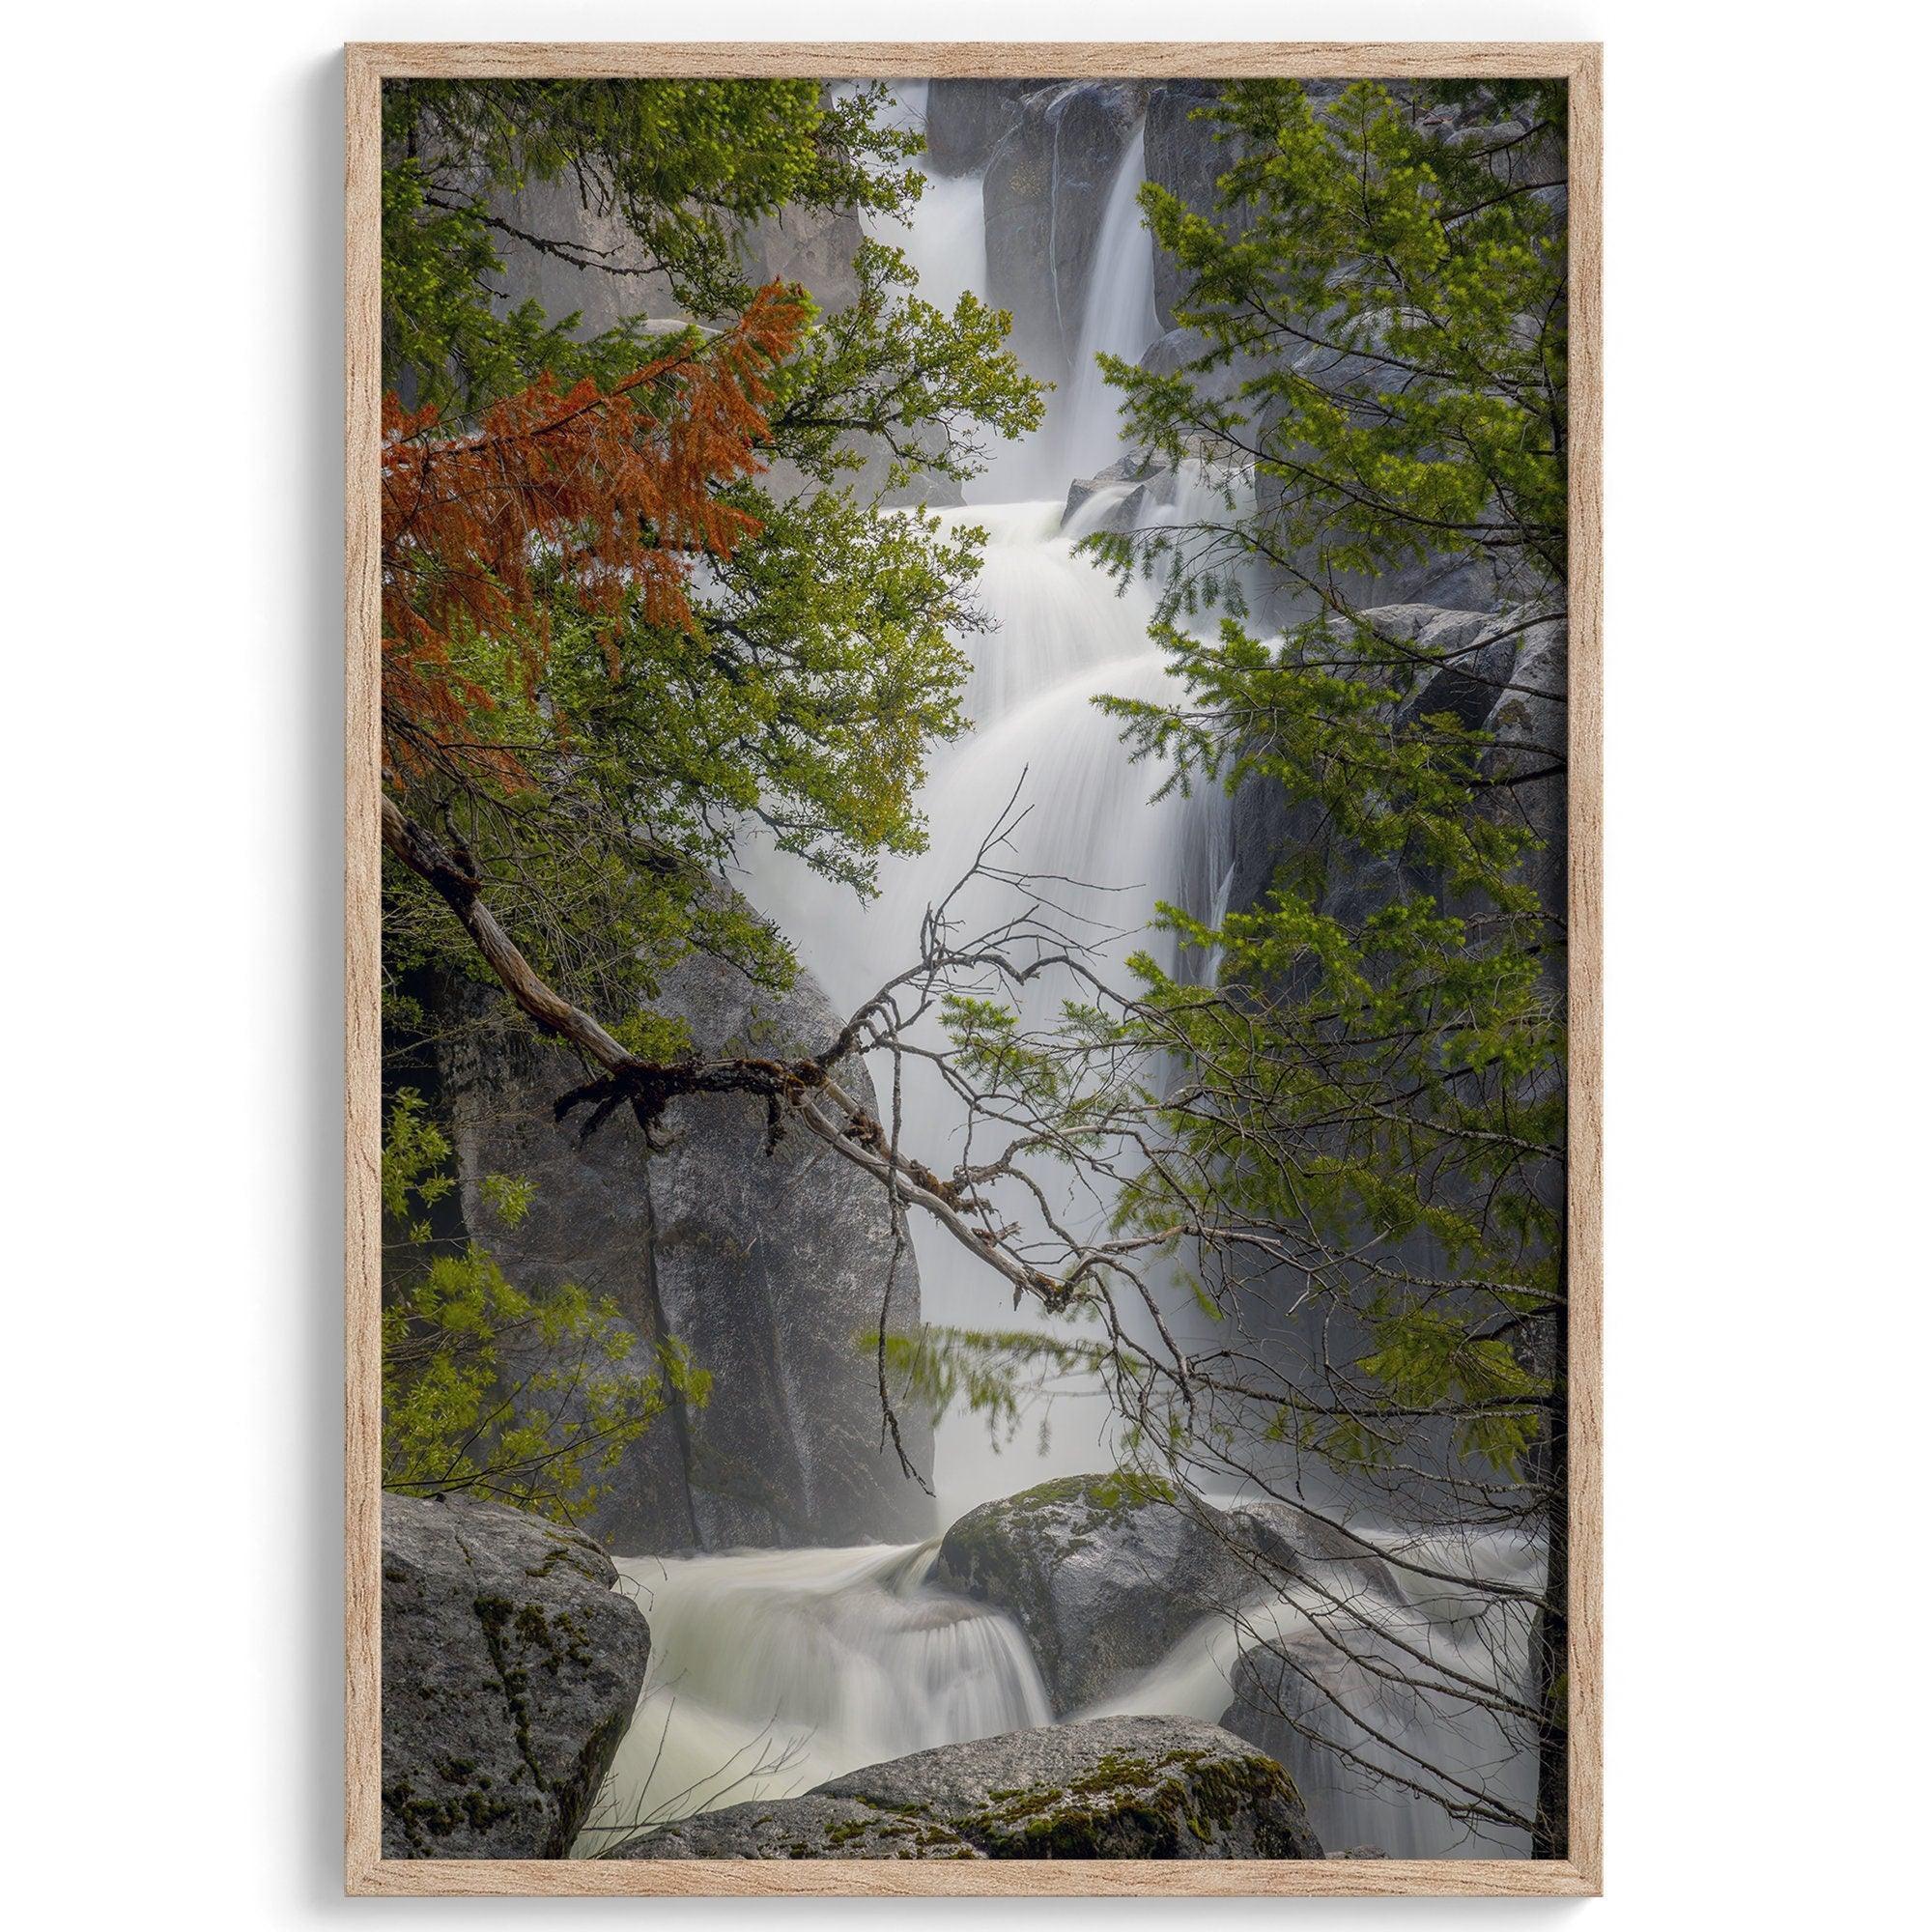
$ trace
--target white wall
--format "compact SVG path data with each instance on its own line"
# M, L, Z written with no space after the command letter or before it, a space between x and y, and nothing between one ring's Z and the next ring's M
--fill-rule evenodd
M1922 1834L1917 1682L1924 1343L1905 1319L1922 1288L1920 1105L1925 692L1922 111L1926 49L1874 39L1908 16L1877 6L1634 4L1058 5L994 0L942 17L908 6L185 3L36 7L12 30L8 478L7 758L15 880L5 1178L11 1234L8 1423L19 1622L7 1694L8 1890L23 1923L302 1925L389 1910L337 1899L337 1485L338 63L344 38L570 37L823 35L1604 37L1609 43L1609 1896L1595 1925L1893 1921L1899 1878L1839 1879L1839 1855L1899 1859ZM1305 1905L1297 1925L1488 1921L1503 1908ZM637 1920L636 1906L429 1907L440 1924ZM737 1922L748 1907L645 1907L656 1923ZM1577 1907L1516 1906L1513 1924L1571 1922ZM1110 1922L1120 1907L1060 1904L1054 1921ZM1140 1922L1180 1925L1206 1909L1147 1905ZM826 1900L784 1915L839 1923L856 1909ZM1273 1924L1281 1906L1216 1907L1217 1916Z

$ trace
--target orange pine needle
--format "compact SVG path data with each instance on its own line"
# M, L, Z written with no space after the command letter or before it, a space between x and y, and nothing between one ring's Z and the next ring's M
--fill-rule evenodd
M690 578L700 559L725 556L760 529L756 519L717 499L716 485L760 471L771 369L796 347L807 318L803 298L776 282L759 291L730 331L649 361L605 391L586 379L563 393L548 376L490 408L472 432L440 435L436 410L405 411L393 395L384 399L382 479L384 756L392 780L434 761L440 747L471 738L476 718L496 705L491 690L454 668L461 639L485 637L508 648L513 679L527 696L541 680L550 642L537 570L559 575L606 623L605 647L615 675L622 617L634 611L652 626L694 628ZM511 787L528 781L513 753L464 749L461 758Z

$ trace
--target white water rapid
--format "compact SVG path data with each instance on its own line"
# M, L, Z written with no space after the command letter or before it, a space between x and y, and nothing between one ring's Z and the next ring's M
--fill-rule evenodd
M904 1548L738 1552L678 1560L620 1559L618 1568L648 1618L652 1635L651 1674L644 1697L578 1848L588 1853L639 1828L724 1804L805 1790L843 1772L926 1747L1046 1723L1053 1716L1028 1645L1010 1619L925 1585L937 1544Z
M880 897L868 905L767 849L751 857L744 890L787 934L837 1008L847 1011L916 956L921 915L969 868L977 846L1016 793L1030 809L1008 861L1017 868L1107 889L1070 896L1077 910L1120 932L1101 953L1117 970L1164 898L1212 917L1228 874L1227 805L1217 795L1149 803L1161 773L1130 762L1096 695L1154 696L1164 688L1164 658L1149 640L1150 594L1137 583L1123 593L1072 548L1083 525L1062 530L1066 480L1105 466L1120 450L1113 397L1093 363L1100 350L1136 360L1155 334L1151 245L1134 200L1146 165L1137 130L1112 183L1081 335L1079 367L1024 461L1003 461L946 520L983 526L987 539L978 595L997 626L971 639L970 734L933 755L923 796L930 849L883 867ZM714 1806L803 1791L838 1774L923 1747L1048 1722L1053 1715L1024 1638L1009 1619L942 1591L929 1581L936 1543L910 1548L756 1551L619 1563L652 1626L652 1659L646 1693L579 1850L589 1853L629 1831ZM980 1418L950 1414L937 1429L933 1470L937 1523L1052 1476L1114 1466L1109 1410L1096 1390L1071 1386L1008 1442L995 1445ZM1257 1635L1320 1642L1309 1604L1279 1603L1251 1610L1245 1637L1226 1621L1201 1627L1106 1709L1220 1719L1238 1650ZM964 287L983 291L986 262L980 176L930 180L911 231L890 231L921 273L921 294L949 305ZM1371 1840L1397 1854L1497 1851L1406 1802L1316 1775L1302 1780L1320 1833L1337 1848ZM912 1228L926 1321L1000 1329L1033 1320L993 1274L929 1223ZM1412 1600L1387 1574L1355 1581L1350 1598L1371 1625L1471 1662L1485 1639L1449 1606ZM962 1111L928 1069L911 1065L903 1096L903 1141L942 1170L962 1156ZM1433 1721L1415 1747L1471 1764L1496 1755L1493 1738L1460 1740ZM984 500L989 490L1052 466L1051 492L1035 500ZM1004 902L990 885L961 909L966 932ZM900 113L922 122L924 89L903 89ZM1039 985L1033 1014L1051 1012L1065 987ZM1087 524L1121 492L1088 506ZM891 1069L872 1068L883 1094Z

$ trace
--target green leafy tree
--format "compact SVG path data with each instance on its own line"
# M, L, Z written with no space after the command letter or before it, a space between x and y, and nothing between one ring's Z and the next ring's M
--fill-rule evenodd
M459 404L468 414L545 375L611 381L646 359L668 321L719 319L742 310L751 297L735 240L744 226L784 209L895 211L916 192L918 138L879 125L880 88L826 102L815 80L661 80L647 81L392 81L384 94L384 327L385 376L425 403ZM637 315L587 342L576 315L550 316L533 300L511 306L493 292L506 243L521 243L584 273L637 285ZM542 224L520 208L525 190L562 184L588 215L609 218L628 243L620 258L574 231Z
M805 325L767 367L724 441L687 434L670 454L678 488L701 490L722 538L694 540L660 526L618 486L583 489L585 554L550 524L521 551L503 541L541 487L541 452L526 454L490 534L520 579L517 597L439 634L432 693L392 724L410 754L392 762L385 923L392 1017L407 1030L421 968L479 972L473 938L449 921L450 895L410 860L433 837L524 957L563 1003L607 1013L625 1052L649 1060L677 1054L682 1031L651 1006L665 969L694 946L724 953L773 984L792 971L784 943L716 888L718 873L753 831L867 893L879 854L919 850L925 836L916 800L927 748L963 730L960 638L983 622L971 598L981 534L883 499L974 473L988 436L1019 436L1040 420L1040 394L1004 348L1007 319L967 294L947 314L921 299L899 251L867 240L855 246L852 299L827 314L795 289L784 298ZM762 299L740 267L746 225L777 212L904 213L918 197L917 138L881 126L878 86L825 99L816 82L394 83L384 93L384 380L432 414L397 419L409 482L448 472L490 412L583 384L580 412L659 367L651 387L624 395L647 438L679 433L678 411ZM588 279L618 276L637 312L602 334L495 293L505 246L554 255ZM532 183L559 185L629 242L620 264L566 223L538 228L519 198ZM436 596L476 568L473 543L415 573ZM599 566L602 517L622 523L622 572ZM528 444L567 412L537 412ZM412 515L421 496L398 491L397 519Z
M1237 604L1243 565L1262 564L1322 609L1350 618L1370 587L1402 566L1459 556L1484 561L1522 599L1561 593L1567 567L1567 278L1564 84L1551 82L1419 87L1401 98L1369 81L1319 101L1297 81L1234 82L1200 118L1229 155L1216 214L1200 214L1155 184L1140 196L1151 233L1189 281L1176 320L1198 334L1199 354L1166 376L1102 357L1135 442L1177 461L1200 458L1252 471L1256 500L1250 514L1183 525L1140 547L1135 560L1165 582L1168 615L1215 597ZM1128 548L1099 544L1122 566ZM1460 115L1451 131L1437 109Z
M468 1491L563 1521L576 1521L594 1506L625 1452L673 1399L700 1407L708 1398L709 1377L672 1338L658 1343L650 1369L636 1366L644 1350L612 1302L570 1284L538 1297L513 1287L486 1249L471 1240L456 1247L435 1236L433 1212L456 1185L449 1145L412 1091L403 1090L392 1103L383 1161L384 1209L403 1252L398 1264L386 1268L383 1329L384 1486L417 1496ZM527 1212L532 1189L511 1177L490 1176L480 1188L495 1214L512 1227Z
M447 909L523 1006L595 1061L592 1123L626 1100L648 1130L673 1091L752 1091L937 1224L1040 1308L1092 1333L873 1341L937 1399L964 1399L1009 1431L1019 1415L1005 1377L1098 1373L1125 1425L1121 1449L1149 1474L1294 1487L1297 1459L1313 1456L1393 1492L1435 1485L1450 1519L1542 1533L1548 1579L1491 1593L1540 1646L1534 1683L1479 1686L1485 1713L1537 1748L1545 1779L1532 1810L1423 1763L1391 1775L1468 1823L1525 1827L1548 1854L1563 1836L1562 919L1536 804L1559 774L1565 439L1561 94L1537 86L1310 94L1293 82L1236 83L1208 111L1231 155L1212 215L1147 189L1149 222L1191 281L1180 314L1202 352L1170 375L1108 362L1134 442L1221 485L1220 512L1093 540L1100 563L1152 580L1180 700L1112 705L1134 751L1172 762L1177 784L1272 785L1293 816L1293 847L1264 900L1211 925L1165 911L1195 970L1175 976L1143 952L1124 985L1105 979L1044 881L1021 913L967 939L943 905L925 923L922 955L810 1060L692 1065L648 1009L651 976L687 944L760 945L707 890L711 868L747 820L864 891L875 852L917 845L917 765L876 773L867 763L957 728L944 655L967 611L973 543L850 487L882 440L898 481L970 469L978 431L1036 421L1037 398L991 348L997 322L966 298L946 318L917 301L892 250L861 256L861 300L814 327L771 373L760 446L804 487L781 492L737 468L715 494L760 527L690 573L691 623L651 624L563 569L539 585L547 643L540 675L492 691L528 782L511 787L449 770L401 788L391 926L398 953L450 943ZM839 1059L866 1048L936 1060L991 1153L937 1174L840 1086ZM1450 558L1474 567L1512 614L1482 628L1505 664L1388 618L1404 574ZM1319 1318L1316 1350L1256 1340L1256 1316L1293 1307ZM1077 988L1053 1023L1029 1026L1020 993L1050 971ZM1095 1232L1059 1215L1056 1168L1114 1210ZM1178 1276L1194 1288L1198 1334L1168 1321L1166 1288ZM457 331L420 366L483 365ZM937 1009L949 1030L941 1050L913 1032ZM998 827L979 869L1026 888L997 858ZM1419 1659L1430 1690L1469 1691Z
M1231 156L1212 218L1151 185L1142 196L1151 228L1190 282L1179 319L1199 332L1201 355L1169 378L1112 365L1130 435L1143 445L1253 475L1252 499L1152 543L1102 545L1114 569L1148 571L1165 589L1161 631L1188 697L1175 706L1116 705L1139 752L1171 756L1181 779L1275 784L1316 838L1278 875L1265 904L1211 932L1174 919L1186 944L1217 953L1224 1002L1206 1009L1144 961L1146 990L1218 1096L1169 1120L1183 1158L1126 1194L1122 1213L1142 1228L1173 1213L1166 1175L1198 1175L1224 1209L1303 1233L1330 1258L1304 1270L1309 1291L1351 1311L1362 1337L1330 1371L1325 1403L1281 1419L1339 1461L1416 1462L1417 1418L1451 1421L1457 1508L1535 1521L1548 1549L1548 1578L1534 1605L1532 1723L1542 1773L1532 1837L1542 1855L1561 1855L1566 1832L1563 873L1542 849L1559 836L1566 742L1560 649L1497 651L1510 639L1557 639L1568 581L1568 332L1564 86L1544 82L1391 90L1361 82L1320 103L1293 81L1231 86L1209 117ZM1399 573L1447 559L1475 564L1509 618L1440 645L1366 613ZM1264 642L1244 623L1243 585L1260 578L1291 614L1280 638ZM1173 621L1220 596L1225 614L1206 640ZM1260 1114L1271 1158L1252 1159L1243 1127ZM1378 880L1368 895L1334 890L1342 875Z
M921 984L951 984L945 1065L997 1154L952 1176L944 1204L1002 1258L1017 1293L1096 1331L1087 1360L1106 1380L1131 1454L1212 1488L1239 1482L1305 1501L1299 1467L1312 1458L1404 1517L1534 1536L1548 1552L1543 1581L1484 1586L1529 1672L1500 1671L1483 1708L1542 1768L1533 1806L1428 1763L1396 1764L1386 1776L1474 1826L1525 1829L1542 1856L1560 1855L1565 1828L1564 1036L1561 813L1567 413L1561 86L1309 92L1294 81L1233 83L1201 116L1229 155L1212 213L1150 185L1141 196L1155 240L1183 269L1196 355L1168 374L1104 358L1132 444L1187 471L1207 511L1089 540L1101 565L1152 582L1179 698L1107 701L1135 755L1167 765L1166 787L1270 788L1288 829L1282 865L1261 901L1209 923L1166 907L1159 922L1183 962L1172 972L1145 949L1117 984L1046 905L982 936L929 931ZM930 1387L1011 1429L1020 1382L1050 1385L1071 1344L1010 1334L927 1339L915 1353ZM1500 614L1421 630L1399 610L1415 572L1463 562ZM1052 1168L1072 1168L1113 1213L1097 1234L1000 1203L1050 1201ZM1071 976L1077 991L1055 1021L1026 1023L1019 994L1046 969ZM1470 1690L1419 1656L1396 1666L1447 1702ZM1175 1279L1191 1287L1199 1320L1190 1335L1162 1314Z

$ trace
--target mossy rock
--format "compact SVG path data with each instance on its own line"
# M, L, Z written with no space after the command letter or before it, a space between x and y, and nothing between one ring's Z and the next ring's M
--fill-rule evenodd
M615 1589L615 1567L589 1538L528 1514L465 1497L425 1500L391 1494L383 1503L383 1837L384 1857L560 1857L567 1851L632 1719L648 1663L650 1633L638 1605Z
M952 1526L942 1541L935 1572L939 1583L1011 1614L1027 1637L1059 1715L1083 1710L1157 1662L1193 1625L1211 1615L1233 1613L1262 1597L1275 1594L1294 1564L1293 1553L1278 1531L1251 1512L1223 1512L1152 1477L1121 1471L1058 1479L970 1512Z
M797 1799L742 1804L692 1818L631 1840L611 1855L627 1859L756 1858L1051 1859L1320 1858L1322 1854L1293 1785L1271 1759L1216 1726L1184 1718L1113 1718L1037 1729L939 1747L849 1774Z

